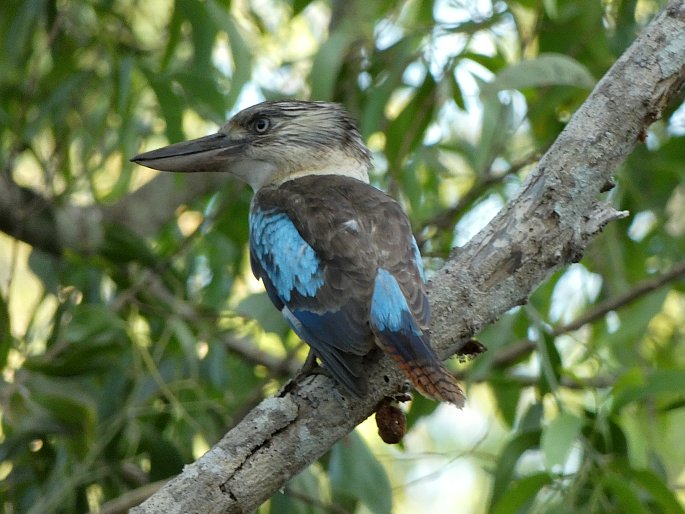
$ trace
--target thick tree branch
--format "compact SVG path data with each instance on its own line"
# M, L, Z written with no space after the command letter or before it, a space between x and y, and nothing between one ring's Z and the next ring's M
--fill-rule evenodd
M63 206L29 189L17 185L8 173L0 173L0 230L39 249L51 254L58 254L68 248L81 253L96 252L100 249L104 239L104 227L109 224L121 226L143 237L156 234L160 228L172 218L178 206L217 190L230 178L226 175L206 173L194 175L192 181L183 176L168 174L159 174L152 180L115 204L107 206L94 205L85 207Z
M578 259L593 236L609 221L625 216L598 199L613 171L628 155L646 129L681 87L685 79L685 10L682 1L673 2L652 23L604 77L520 189L520 193L466 246L458 250L429 286L434 315L432 330L434 345L443 358L456 353L470 336L516 305L524 304L531 291L549 274ZM207 453L132 512L136 513L251 512L278 490L289 479L323 454L337 441L373 412L378 400L401 389L402 378L387 357L376 355L368 367L370 395L360 400L346 399L327 376L310 376L290 384L274 397L265 400Z

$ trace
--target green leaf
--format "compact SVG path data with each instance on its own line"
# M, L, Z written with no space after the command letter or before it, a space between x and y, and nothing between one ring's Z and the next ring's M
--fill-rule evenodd
M632 373L630 382L622 381L614 387L614 398L612 410L617 413L628 404L646 399L664 395L681 395L685 388L685 370L677 369L656 369L645 376L643 382L637 382Z
M519 62L511 65L497 74L494 80L483 87L483 93L490 94L499 91L513 89L520 89L532 87L559 86L571 86L591 90L595 83L595 79L586 67L569 56L558 54L548 53L540 55L536 58Z
M386 514L392 511L392 493L387 475L383 467L371 453L362 439L356 432L352 432L332 447L328 468L335 504L339 502L349 504L351 498L360 501L375 514Z
M169 141L177 142L185 139L182 127L182 115L184 106L173 90L168 76L161 75L143 66L141 69L146 77L158 100L158 104L166 122L166 134Z
M185 102L188 106L192 107L205 116L210 118L219 124L225 122L225 114L227 107L226 99L224 93L218 89L216 79L213 72L208 74L206 70L177 71L168 77L177 82L183 89L185 93Z
M13 339L11 333L9 313L7 302L2 294L0 294L0 370L5 368L9 351L12 347L13 343Z
M116 64L117 78L115 92L117 113L121 116L126 116L130 105L131 73L134 65L134 61L133 57L127 55L117 60Z
M219 310L224 307L233 285L233 281L236 271L232 265L238 258L240 254L231 240L219 231L210 231L202 237L201 244L202 255L206 255L206 265L211 275L211 281L203 288L199 299L203 305Z
M105 228L105 239L103 243L102 253L109 259L117 263L125 263L137 261L151 268L156 268L158 264L158 256L151 250L148 242L144 239L133 232L119 225L107 225Z
M288 325L279 311L273 307L265 292L260 292L248 296L240 302L235 309L236 313L258 321L264 330L279 334L283 334L288 330Z
M389 167L397 174L400 170L406 157L413 152L422 142L425 131L431 120L436 106L436 83L431 74L426 70L426 76L422 84L416 91L414 95L399 115L388 123L386 131L386 152ZM407 189L409 193L420 192L420 187L415 183L410 185ZM413 172L410 176L416 176Z
M215 0L211 0L207 2L208 10L218 28L226 31L230 45L233 62L233 69L230 79L231 83L230 90L225 100L226 105L232 107L235 103L244 85L251 79L252 69L252 56L249 45L247 43L234 19L225 8L221 7Z
M506 446L500 455L495 472L489 511L501 501L509 492L516 465L522 454L530 449L537 448L540 442L541 431L537 431L525 432L518 435L511 440Z
M482 94L482 101L483 108L482 115L481 135L479 140L474 159L474 168L478 174L486 174L495 158L503 152L505 143L511 137L511 133L513 121L513 106L511 102L505 103L500 102L499 98L494 94Z
M544 405L540 402L536 402L530 406L522 418L519 425L519 432L533 432L540 431L544 414Z
M45 9L46 0L27 0L4 6L9 11L5 11L4 15L11 19L11 30L6 38L2 43L2 53L9 57L14 65L21 64L21 60L26 58L27 51L32 46L30 42L36 30L36 25L41 22L42 15ZM16 11L12 13L14 7Z
M648 512L644 506L643 502L630 483L626 478L612 473L603 475L601 482L604 487L613 494L613 498L620 506L620 512L628 514L647 514Z
M635 343L643 338L649 324L657 313L661 311L669 291L668 288L663 288L637 299L629 305L624 307L617 313L620 321L619 329L611 333L606 333L602 338L602 343L612 351L620 361L627 364L635 362Z
M563 465L566 461L574 443L575 443L583 425L583 421L577 417L569 413L564 412L551 421L549 425L544 429L541 439L541 448L543 452L547 469L550 470L554 467Z
M313 61L310 77L311 85L311 98L314 100L330 100L333 96L334 88L338 78L342 64L348 48L352 41L352 32L343 26L335 32L322 44Z
M140 424L141 432L139 451L147 455L150 464L149 479L153 481L161 480L172 476L179 473L182 469L184 464L184 460L177 447L164 437L160 437L160 435L150 424Z
M547 333L543 333L542 342L540 346L541 368L540 386L541 394L545 394L557 389L560 383L562 368L561 358L555 344L555 338L551 335Z
M411 401L409 410L406 415L407 423L407 430L410 431L419 420L435 411L435 410L439 405L439 403L428 399L420 395L415 395L412 401Z
M418 34L402 38L396 43L376 54L375 59L369 72L372 76L377 77L366 95L360 118L360 129L363 137L367 137L381 128L385 117L384 113L388 101L393 93L402 84L402 77L408 65L415 61L417 49L420 45L422 40Z
M496 398L498 408L504 419L510 427L514 425L517 415L519 400L521 396L521 385L505 374L497 372L493 372L488 379L488 383Z
M89 389L83 387L81 383L71 379L34 375L31 380L27 383L31 393L31 399L40 405L71 433L86 435L88 439L95 435L94 431L97 418L97 404ZM86 450L83 446L80 450Z
M55 342L50 352L28 357L24 364L24 368L50 375L61 376L74 376L105 369L113 369L117 354L129 343L125 330L124 322L103 304L80 304L70 311L71 321L63 327L56 328Z
M164 49L164 53L161 58L160 65L160 70L167 70L174 56L177 47L181 39L181 33L184 17L181 9L177 7L178 4L184 2L186 0L177 0L173 2L173 11L167 27L167 43Z
M667 484L661 478L651 471L646 470L630 470L635 481L647 491L648 491L657 504L661 507L662 511L667 514L684 514L685 510Z
M188 363L194 365L197 359L196 348L197 337L185 321L178 317L172 315L167 319L168 326L171 330L179 344Z
M529 509L523 510L524 506L532 501L540 490L545 486L552 483L552 479L548 473L539 473L527 477L520 480L511 485L492 511L492 514L515 514L519 512L529 512Z
M293 3L293 17L298 15L299 14L307 7L308 7L312 0L294 0Z
M593 449L597 454L608 455L613 455L620 458L628 456L628 445L625 433L623 431L622 427L611 419L602 417L598 419L594 413L586 410L585 414L586 422L581 429L587 445Z
M325 503L322 492L322 483L312 471L313 466L299 473L296 477L288 482L282 492L278 493L271 498L270 505L270 514L326 514L331 511L322 506Z
M182 0L175 3L177 11L178 9L182 17L185 21L190 22L192 29L191 33L193 53L193 67L198 74L210 72L213 46L216 38L216 27L213 21L206 3L198 0Z

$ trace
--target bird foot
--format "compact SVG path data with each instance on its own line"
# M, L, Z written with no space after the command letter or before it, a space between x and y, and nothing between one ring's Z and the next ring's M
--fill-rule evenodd
M300 370L285 384L281 390L281 393L291 392L295 385L302 383L305 379L314 375L324 375L330 378L331 376L327 370L318 363L316 355L312 350L310 350ZM285 394L279 394L279 396L283 396Z

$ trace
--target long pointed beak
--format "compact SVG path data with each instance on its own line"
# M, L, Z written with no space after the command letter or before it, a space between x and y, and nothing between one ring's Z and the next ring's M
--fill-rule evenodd
M161 171L184 172L208 172L227 171L230 164L235 156L239 154L245 142L232 140L220 131L219 133L187 141L177 143L137 155L130 160L141 165Z

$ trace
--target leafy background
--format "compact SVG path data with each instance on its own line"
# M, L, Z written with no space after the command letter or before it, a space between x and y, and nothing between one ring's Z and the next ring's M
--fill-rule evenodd
M184 0L5 0L0 21L0 205L16 205L0 221L0 353L0 493L3 512L121 512L202 453L250 409L296 371L305 352L250 275L246 252L249 190L222 178L176 176L161 190L162 178L127 161L139 151L211 132L234 111L266 98L295 97L341 101L355 114L378 167L372 181L400 200L412 219L429 270L439 268L453 246L465 243L516 191L523 178L598 80L663 3L621 0L422 1ZM490 351L469 364L449 363L466 382L469 400L463 412L416 397L407 410L411 429L400 447L381 444L371 421L361 426L259 509L263 513L376 512L685 512L685 329L685 220L685 107L674 105L620 170L609 199L632 216L607 227L580 262L550 278L536 290L527 306L513 310L478 336ZM74 211L88 213L86 225L70 224Z

